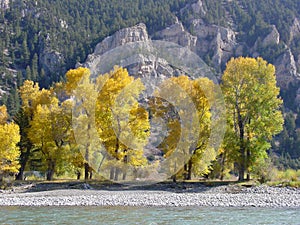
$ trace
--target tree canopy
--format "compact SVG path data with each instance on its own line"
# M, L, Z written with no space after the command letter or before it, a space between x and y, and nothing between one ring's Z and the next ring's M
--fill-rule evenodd
M250 172L257 159L267 157L266 151L271 147L270 143L273 136L277 134L282 130L283 118L280 108L282 101L279 97L279 89L276 85L275 71L275 67L261 58L249 58L239 57L241 58L231 59L227 64L226 69L222 78L222 88L224 95L228 116L227 122L228 126L227 133L227 141L225 149L232 152L230 157L235 157L235 162L238 162L239 176L239 180L244 180L244 175L245 171Z

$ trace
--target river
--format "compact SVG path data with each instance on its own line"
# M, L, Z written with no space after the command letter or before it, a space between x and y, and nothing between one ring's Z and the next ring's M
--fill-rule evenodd
M163 224L181 225L188 224L203 224L207 225L212 224L273 224L290 224L300 224L300 208L293 209L289 208L222 208L190 207L179 208L167 207L156 208L152 207L0 207L0 224L24 224L28 225L41 224L45 225L52 224L78 224L82 225L87 224L114 224L118 225L137 224L144 224L148 225Z

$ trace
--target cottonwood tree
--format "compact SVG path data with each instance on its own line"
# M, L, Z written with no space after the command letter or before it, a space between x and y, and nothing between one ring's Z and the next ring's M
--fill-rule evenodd
M239 57L228 62L222 78L222 90L224 94L228 116L227 121L228 126L225 140L227 139L225 146L225 151L231 151L230 155L238 165L239 179L242 182L245 178L245 172L247 172L247 179L250 179L251 168L259 158L267 157L266 150L270 148L270 142L273 136L282 130L283 120L282 114L280 108L282 101L279 97L279 89L276 85L275 71L275 67L261 58L249 58Z
M2 177L10 173L17 173L20 166L18 158L20 157L20 150L17 144L20 140L19 128L17 124L13 123L8 123L7 120L8 116L6 108L6 106L0 106L0 143L1 141L0 150L0 179L1 181Z
M24 171L32 155L33 150L33 146L32 142L29 137L28 133L30 128L30 124L34 116L34 112L39 104L50 104L51 94L49 90L44 89L40 90L39 84L32 81L26 80L20 88L19 90L21 99L22 101L22 105L20 109L14 118L15 123L19 125L20 129L21 141L20 139L19 146L21 151L20 160L20 168L17 177L18 180L22 180Z
M115 67L113 71L108 74L98 77L97 83L99 88L99 93L97 99L95 120L99 137L107 153L107 164L111 163L110 168L110 179L118 180L121 169L123 173L123 179L126 179L127 171L126 167L134 168L135 173L138 167L146 166L147 161L143 154L144 146L146 145L149 134L149 123L148 114L146 110L140 106L137 100L140 93L144 90L144 86L139 79L135 79L129 75L126 69Z
M66 74L66 78L67 80L65 86L67 93L70 95L73 102L73 129L75 125L75 133L76 131L75 140L79 148L84 159L84 174L85 179L89 179L91 176L92 168L94 167L91 160L96 158L92 156L98 151L99 145L96 140L97 133L95 129L95 107L97 96L97 92L95 84L91 79L90 75L90 70L86 68L78 67L80 68L69 70ZM78 165L81 163L75 160L76 164Z
M163 117L166 122L167 130L167 135L163 142L158 146L163 150L165 159L172 157L173 159L171 163L174 165L174 173L183 175L184 179L190 180L192 178L192 174L197 175L202 175L207 173L212 160L215 158L215 150L209 147L209 140L211 129L211 116L209 98L213 98L212 91L214 86L213 82L206 78L200 78L195 80L191 80L186 76L182 75L182 76L170 78L164 82L160 88L160 96L166 96L168 100L173 101L168 104L161 99L155 99L154 110L152 109L153 116ZM189 123L184 123L184 118L187 117L187 113L191 115ZM181 159L186 158L183 169L178 168L182 164ZM190 102L190 104L186 104L186 102Z
M34 116L31 122L31 126L29 130L29 137L35 147L39 149L41 153L40 156L43 161L46 165L47 175L47 180L52 180L55 173L59 167L63 170L68 163L69 157L71 153L69 145L68 146L69 131L71 124L68 112L65 105L70 103L67 101L60 104L57 98L53 96L50 104L42 104L38 105L34 113Z

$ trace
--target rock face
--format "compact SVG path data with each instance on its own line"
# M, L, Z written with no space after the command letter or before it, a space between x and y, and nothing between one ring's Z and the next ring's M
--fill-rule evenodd
M181 14L186 10L193 13L194 17L189 19L188 25L189 31L186 28L177 18L174 24L162 30L157 32L150 38L147 32L146 26L142 24L120 30L113 35L106 38L96 46L94 53L88 56L85 66L92 68L96 68L100 61L105 60L100 56L114 49L119 46L124 46L129 43L143 43L143 49L149 52L153 47L153 40L160 40L175 43L189 49L211 66L221 75L226 63L231 57L246 56L256 57L261 56L260 50L267 47L281 44L280 35L275 25L272 25L270 31L267 35L259 37L253 46L248 46L244 43L237 40L238 34L230 24L226 27L207 23L202 19L198 19L207 12L202 0L192 3L180 10ZM161 59L155 58L155 54L146 55L142 53L132 56L122 61L123 65L128 69L131 74L156 77L166 77L179 75L181 71L176 70L166 62ZM300 55L295 57L287 42L284 52L274 59L273 63L276 68L276 72L278 83L281 88L288 88L289 83L294 81L300 78L299 70L300 68ZM295 39L300 37L300 21L296 17L290 29L291 44ZM128 48L129 52L132 48Z
M205 24L201 19L197 19L192 21L192 29L197 37L197 46L196 51L201 57L205 57L207 55L213 55L212 58L213 64L217 69L221 64L225 63L233 56L235 51L239 46L236 41L236 35L234 31L228 28L222 27L221 26Z
M62 64L63 66L64 59L63 55L60 53L56 51L52 50L46 50L41 53L39 57L39 62L42 67L46 73L57 73L57 75L60 71L64 71L63 70L61 67Z
M203 1L201 0L197 0L199 1L191 5L191 7L194 13L199 14L205 15L206 13L206 9L204 8Z
M258 40L250 50L249 47L237 42L235 31L229 28L205 23L202 19L195 19L191 21L191 29L194 35L190 34L184 27L182 23L177 19L175 23L165 29L154 34L153 39L158 40L175 43L181 46L186 47L194 52L200 57L204 59L209 55L211 56L211 65L220 73L222 68L230 58L240 56L246 53L252 52L252 57L261 56L257 50ZM143 51L149 52L154 48L153 41L149 36L145 24L139 24L132 27L123 29L106 38L96 46L94 53L88 56L84 66L95 69L99 64L99 62L105 60L100 56L120 46L124 46L130 43L144 43L138 48L143 48ZM179 75L182 71L174 70L165 60L156 58L153 54L147 54L141 53L131 55L122 60L121 64L127 68L130 74L138 76L143 76L162 77L163 80L166 77ZM297 67L300 68L300 56L297 62L292 52L287 45L286 49L274 62L278 79L278 84L283 88L287 88L289 83L299 78ZM280 40L280 36L277 28L273 25L270 32L261 41L261 46L265 47L279 44ZM52 53L43 58L43 62L52 62L55 64L61 60L59 54ZM193 5L194 10L204 13L200 10L202 2L199 1ZM298 36L297 27L300 21L296 20L294 22L295 30L292 37ZM126 51L131 51L134 47L130 46Z
M135 43L139 42L148 43L150 39L149 38L145 23L144 25L141 23L137 25L129 28L125 28L116 32L115 34L106 38L101 42L96 45L95 49L93 54L88 55L86 62L85 61L84 66L91 68L95 68L96 65L99 61L102 55L110 50L114 49L119 46L122 46L129 43Z
M164 80L170 77L178 76L184 74L192 78L197 78L201 76L207 76L216 81L210 69L196 53L190 50L196 50L197 38L186 31L181 23L177 21L172 26L157 33L154 37L160 40L151 39L148 34L145 25L141 24L128 28L123 29L108 37L98 44L93 54L90 54L83 66L90 68L92 77L94 77L111 71L116 64L126 68L130 75L140 79L146 88L141 95L141 104L145 104L145 109L150 96L153 97L154 90L159 90ZM167 135L167 129L164 122L151 120L151 134L149 138L149 142L146 148L145 156L155 156L156 158L163 159L160 149L157 147L164 139ZM221 31L217 30L216 33L222 38L221 46L227 49L227 44L222 45L229 39L234 38L230 32L223 28ZM169 91L180 92L180 90L175 88ZM175 115L170 112L170 117Z
M298 73L297 72L297 68L295 60L293 55L290 49L287 49L275 62L277 78L278 83L280 87L284 88L288 88L289 83L294 81L295 79L300 78Z
M184 47L188 47L192 50L195 51L195 49L197 41L197 37L196 37L192 35L188 32L186 31L181 22L177 21L176 22L176 23L165 29L156 33L155 38L161 40L173 42Z
M291 42L294 38L299 37L300 37L300 22L298 18L295 18L293 24L290 29L290 40Z
M263 47L266 47L270 45L274 45L274 44L278 45L280 40L280 35L277 29L276 30L276 26L273 25L272 28L271 32L263 39L262 44Z
M153 80L160 81L172 76L178 76L184 72L176 66L182 63L182 61L188 63L194 63L198 66L203 65L205 68L205 63L199 58L200 62L195 62L196 55L187 49L195 50L197 41L197 38L186 31L181 23L177 21L172 26L157 33L154 39L160 39L158 40L152 40L149 36L145 25L141 24L128 28L123 29L106 38L96 46L94 53L89 55L86 61L83 65L91 69L93 75L96 76L110 71L114 65L119 65L127 68L129 73L134 76L139 77L148 78L152 77ZM168 59L176 65L170 65L162 54L166 54ZM174 62L180 57L182 58L181 62ZM155 86L155 84L151 82L149 84Z
M112 36L110 36L106 38L96 46L94 53L100 55L106 52L111 49L115 48L115 47L123 45L127 43L133 42L137 42L141 41L145 42L149 41L149 39L145 24L140 23L140 24L130 28L126 28L121 30L117 32Z

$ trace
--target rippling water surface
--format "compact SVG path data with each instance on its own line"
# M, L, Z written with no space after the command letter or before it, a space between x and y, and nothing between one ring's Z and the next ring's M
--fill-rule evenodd
M253 208L198 208L194 207L190 208L164 208L112 207L0 207L0 224L52 224L120 224L124 225L129 224L146 224L150 225L161 224L207 224L259 224L300 224L300 209Z

